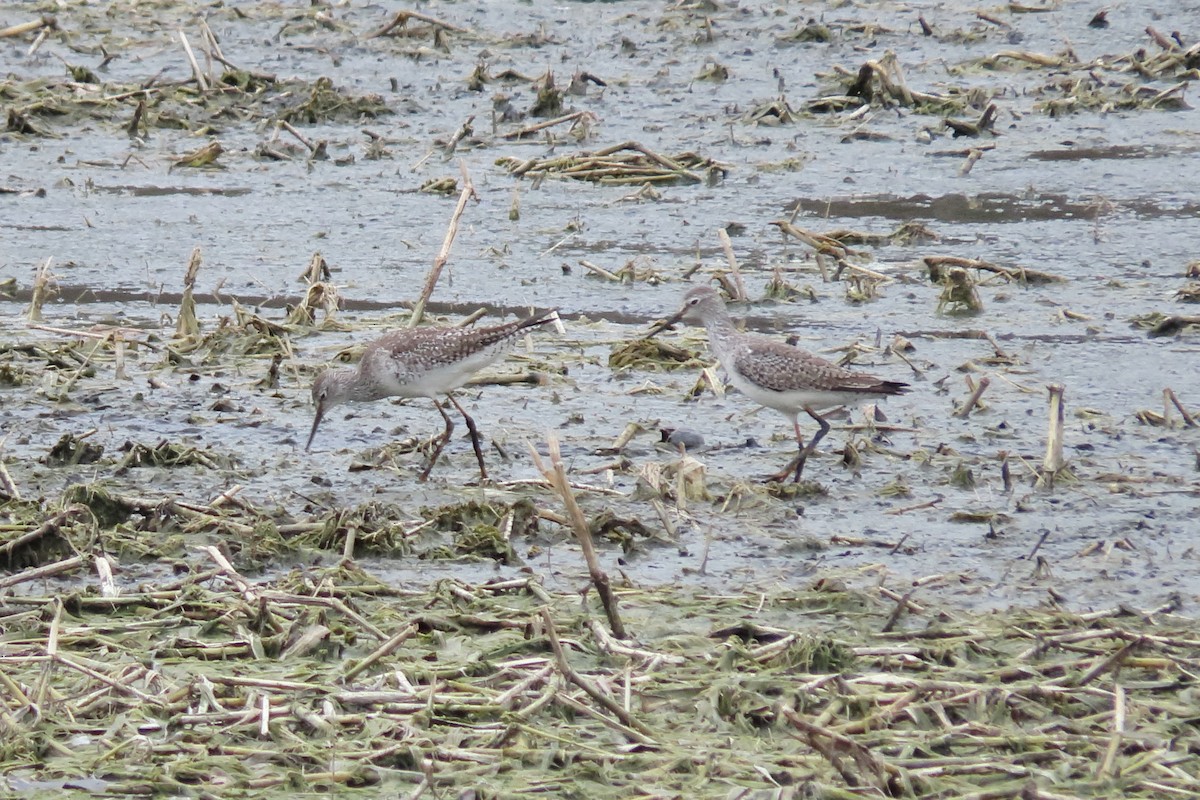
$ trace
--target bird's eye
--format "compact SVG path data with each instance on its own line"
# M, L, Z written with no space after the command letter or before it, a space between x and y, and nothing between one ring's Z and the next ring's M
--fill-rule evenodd
M689 300L688 304L693 306L699 303L699 298L693 298Z

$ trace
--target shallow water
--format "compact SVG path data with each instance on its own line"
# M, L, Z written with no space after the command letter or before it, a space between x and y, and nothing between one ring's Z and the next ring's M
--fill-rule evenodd
M450 39L449 54L416 39L357 39L393 14L389 5L301 9L258 3L212 10L208 20L227 58L242 66L378 94L398 113L354 123L299 126L307 138L328 140L332 161L256 161L252 151L272 129L230 117L220 128L224 170L171 169L172 162L207 139L158 127L138 141L107 121L41 122L54 137L0 134L0 225L0 278L17 277L21 292L1 305L4 342L65 338L27 329L22 316L35 266L52 257L62 292L44 311L44 324L73 329L106 322L170 333L189 253L202 247L200 317L210 331L235 297L276 321L304 289L298 277L315 250L329 260L355 332L297 337L278 392L255 388L266 361L170 370L153 353L134 354L124 382L102 363L61 403L28 386L0 389L4 459L24 494L53 497L72 482L107 479L150 496L214 497L237 483L251 502L298 509L386 500L413 511L474 496L513 498L502 482L536 477L523 443L557 436L575 473L613 461L602 452L631 420L649 429L628 448L631 469L578 478L621 494L582 497L591 512L607 506L661 530L650 504L634 495L639 469L677 457L655 446L658 425L699 429L715 449L698 452L716 497L784 464L791 452L787 422L735 395L684 402L697 373L612 372L608 352L674 308L684 290L725 264L716 229L737 222L746 229L731 239L753 299L777 270L816 300L739 306L749 325L832 357L851 342L866 347L860 367L915 386L882 407L897 431L875 441L836 426L807 472L829 495L782 502L749 491L743 503L694 502L672 512L679 543L624 556L607 546L605 563L634 583L697 581L719 587L808 581L828 571L902 591L970 607L1046 602L1050 588L1068 606L1157 605L1175 591L1192 600L1200 593L1194 517L1200 490L1197 428L1146 426L1134 414L1161 408L1167 386L1194 412L1200 402L1200 342L1195 333L1150 339L1130 319L1147 313L1188 314L1173 298L1200 246L1196 111L1091 111L1052 117L1035 109L1043 84L1067 74L1041 68L986 69L970 62L1003 50L1074 51L1082 62L1154 48L1143 29L1185 30L1195 11L1146 3L1120 7L1106 31L1086 27L1095 8L1069 1L1050 14L998 14L1009 29L976 19L974 7L956 4L921 10L940 36L921 37L913 7L881 2L833 9L784 3L724 4L717 9L625 3L423 5L421 10L479 33ZM398 458L395 468L348 472L351 461L392 437L434 433L440 420L426 401L335 411L323 427L313 454L304 454L311 368L403 318L440 246L456 198L414 192L430 178L457 177L461 158L477 187L435 297L437 313L558 307L567 320L567 337L539 331L522 354L535 369L567 367L546 386L467 391L468 410L511 460L488 453L499 487L463 488L476 474L469 443L457 437L429 484L416 484L417 457ZM751 126L745 112L783 94L796 110L834 87L813 75L839 64L848 70L894 50L910 86L930 93L973 87L991 94L1000 111L995 137L952 139L937 116L877 107L864 116L803 114L793 126ZM660 186L657 202L631 199L637 188L511 178L495 161L595 149L632 139L667 155L692 150L727 166L716 185ZM142 4L146 16L116 15L99 31L83 5L57 12L76 44L120 53L100 78L116 83L185 79L190 72L171 31L182 24L196 42L191 15ZM608 82L564 103L598 116L584 143L565 133L517 143L492 135L493 99L503 92L519 110L533 102L528 85L495 83L472 93L465 81L477 62L534 76L552 68L561 86L582 69ZM847 300L845 282L823 282L808 247L782 238L770 221L791 217L813 232L849 228L880 234L917 219L941 237L939 242L869 248L871 269L892 277L868 303ZM185 440L237 458L234 472L139 470L114 477L111 463L53 470L36 463L63 433L91 430L110 453L126 441ZM980 315L944 316L920 257L950 255L1042 270L1069 280L1044 287L984 281ZM1044 449L1048 383L1066 385L1068 459L1078 481L1047 490L1031 486ZM62 62L97 64L53 38L27 57L28 41L0 40L0 60L9 79L62 78ZM580 583L580 560L550 525L530 567L567 586ZM662 279L619 285L589 276L580 259L616 271L633 258ZM950 415L968 395L963 372L992 377L982 409L963 421ZM375 565L400 581L430 580L454 568L399 560ZM836 31L830 44L778 42L812 16ZM473 115L476 137L447 158L437 146ZM988 331L1011 359L994 365L987 340L938 336L963 329ZM837 454L851 435L864 457L857 470L844 469ZM966 176L958 152L977 143L993 145ZM364 128L384 137L389 156L368 161ZM915 344L906 364L884 349L898 332ZM729 68L725 82L695 79L713 61ZM950 484L960 464L973 472L974 489ZM1004 490L999 455L1007 453L1015 489ZM955 512L988 513L991 522L953 522ZM842 141L863 128L890 139ZM9 5L4 25L29 14ZM239 410L211 411L218 396ZM500 133L534 120L496 125ZM864 22L887 30L854 32Z

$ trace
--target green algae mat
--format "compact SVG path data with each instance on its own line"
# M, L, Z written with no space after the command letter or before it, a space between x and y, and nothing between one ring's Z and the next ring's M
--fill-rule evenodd
M629 639L611 635L594 592L549 592L536 575L474 584L448 579L419 592L386 585L349 560L328 568L304 567L270 579L245 577L214 547L203 547L198 561L153 584L120 591L107 587L54 594L7 594L0 600L0 792L6 796L278 796L286 792L372 797L943 798L1195 797L1200 781L1200 632L1172 606L1147 611L1121 607L1079 615L1052 609L984 613L940 612L822 578L800 590L711 595L696 587L615 587ZM5 588L30 575L18 572L3 580Z

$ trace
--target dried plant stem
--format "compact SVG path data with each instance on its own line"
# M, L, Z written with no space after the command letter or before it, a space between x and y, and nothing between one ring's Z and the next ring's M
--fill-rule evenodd
M971 148L967 157L959 168L959 175L963 177L968 176L976 163L982 158L984 151L978 148Z
M179 39L185 51L187 59L190 65L195 79L199 87L202 91L206 91L210 88L208 82L197 61L185 33L181 28L178 32Z
M1053 384L1048 387L1049 397L1049 414L1047 444L1040 480L1052 484L1054 476L1062 470L1065 464L1063 452L1064 444L1064 432L1065 412L1063 398L1065 387L1059 384Z
M1112 736L1106 749L1104 757L1097 770L1097 776L1106 778L1113 775L1115 764L1123 738L1126 718L1126 698L1124 688L1119 684L1114 682Z
M200 328L195 312L194 285L202 260L200 247L195 247L190 257L185 274L183 294L180 303L180 310L177 322L176 337L183 339L198 336L200 332Z
M0 591L22 583L40 580L64 573L73 571L87 562L86 558L82 556L75 556L35 568L29 569L6 576L0 577Z
M590 527L575 499L562 462L558 441L553 435L547 441L551 463L548 469L534 447L529 444L529 450L537 468L563 500L572 528L581 547L593 583L599 595L613 633L619 639L628 638L619 614L617 598L613 592L609 578L600 565L593 542Z
M596 620L589 621L589 627L598 646L605 652L632 658L642 659L646 661L664 663L678 666L686 663L686 658L666 653L660 653L636 648L613 638Z
M562 116L532 124L515 131L511 131L502 135L502 139L516 139L544 129L565 123L586 120L595 121L596 117L592 112L584 111L577 111Z
M657 153L637 141L629 141L624 143L599 150L594 155L598 157L604 157L626 149L637 151L669 170L680 172L687 172L677 161ZM696 182L701 182L697 176Z
M108 556L98 553L93 555L93 562L100 584L100 593L102 597L114 597L119 595L120 591L116 584L114 575L112 571L112 563Z
M843 270L847 270L864 275L876 281L885 282L893 282L892 278L885 274L853 263L844 258L837 258L838 270L835 277L840 277L840 274Z
M445 21L426 14L414 11L403 10L396 13L394 17L382 27L373 32L366 35L363 39L369 39L387 35L398 27L403 27L410 19L415 20L458 33L471 34L471 30Z
M695 169L722 170L719 165L694 153L683 153L672 158L657 153L637 142L629 141L597 151L522 160L510 157L501 160L513 176L533 175L537 176L556 175L573 179L594 181L611 185L685 182L690 183L704 183L704 177Z
M125 357L126 354L125 341L122 331L118 329L111 333L111 340L114 350L114 376L120 380L128 380Z
M748 299L744 283L728 232L725 228L719 228L718 234L724 253L729 264L737 294L733 299L739 301L744 301Z
M342 677L342 682L348 682L360 673L390 654L404 642L418 632L418 625L410 623L376 649L376 650L347 670Z
M594 274L612 282L618 283L622 282L621 278L614 273L595 264L587 260L580 260L580 265Z
M549 381L548 374L535 371L526 371L528 372L497 375L482 375L471 378L465 385L470 386L507 386L522 385L537 386L546 385Z
M16 24L0 30L0 38L7 38L20 36L35 31L42 29L53 29L57 28L57 22L54 16L45 15L40 18L29 22Z
M300 277L310 285L318 283L332 281L332 276L328 264L319 251L316 251L312 256L309 263Z
M881 632L886 633L892 631L909 605L910 599L915 590L911 590L897 599L896 604L892 612L881 629ZM901 544L898 542L897 550Z
M79 517L88 513L85 506L74 504L53 515L37 528L15 537L0 545L0 557L8 559L12 554L25 546L59 530L73 517ZM11 480L6 470L2 473L6 479L5 483L11 486ZM20 499L15 496L16 489L14 485L10 493L14 495L14 499Z
M906 609L914 614L923 615L927 613L926 607L916 602L911 599L912 591L901 594L886 587L879 587L879 593L884 597L899 602L903 600Z
M784 236L794 238L814 249L818 255L830 255L840 260L845 258L851 253L846 246L834 238L802 229L787 220L777 220L768 224L776 226Z
M281 127L289 133L295 138L304 146L312 152L316 152L318 145L314 143L306 137L290 123L285 120L280 123Z
M1176 408L1180 413L1186 426L1191 427L1197 427L1197 422L1193 416L1178 399L1172 388L1164 388L1164 400L1168 402Z
M460 141L473 133L473 122L476 116L472 114L467 117L456 132L451 137L442 148L448 161Z
M1098 677L1108 672L1117 670L1127 659L1146 644L1146 639L1138 637L1128 643L1115 653L1099 661L1096 665L1080 676L1074 685L1081 687L1086 686Z
M98 327L93 330L81 330L38 324L29 324L27 328L68 336L94 340L102 342L108 340L112 335L119 334L124 337L131 335L145 334L144 331L134 328L114 328L106 329ZM154 345L144 340L134 340L137 345L155 349ZM126 337L125 341L132 341Z
M886 763L857 741L828 728L810 723L791 710L784 707L783 715L804 737L813 748L823 755L851 786L858 786L862 780L868 780L875 789L889 795L888 787L892 777L900 775L899 769ZM839 754L849 754L858 770L853 772L843 761Z
M0 459L0 491L7 499L18 501L22 498L19 490L8 471L3 461Z
M952 416L962 419L967 418L978 404L982 396L990 384L990 378L984 375L975 386L971 395L965 404L957 411Z
M959 267L989 272L999 275L1009 280L1034 284L1058 283L1066 281L1062 277L1045 272L1021 267L1005 267L980 259L973 259L954 256L927 256L922 258L931 273L931 278L935 278L936 271L947 270L952 267Z
M220 570L223 577L227 579L242 596L245 601L253 603L260 599L258 592L237 571L223 554L214 546L203 546L200 550L208 554Z
M425 307L433 292L442 271L448 261L461 218L465 210L468 200L474 197L478 200L478 196L469 176L465 162L460 160L460 166L463 182L463 187L446 232L442 246L428 274L421 294L414 308L407 327L414 327L422 321Z
M29 305L26 316L32 322L40 321L42 317L41 312L43 304L52 296L55 290L54 285L54 276L50 269L53 262L53 257L48 257L39 267L36 273Z
M622 706L579 673L572 667L560 642L554 622L554 618L549 609L542 608L541 613L543 625L555 655L558 668L563 677L580 688L588 695L617 717L621 723L640 735L633 738L643 744L653 744L653 740L649 738L647 729Z

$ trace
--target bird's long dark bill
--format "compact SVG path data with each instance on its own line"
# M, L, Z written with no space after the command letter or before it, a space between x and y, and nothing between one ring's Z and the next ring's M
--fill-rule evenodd
M660 322L653 326L643 339L649 339L670 328L681 319L683 312L681 311Z
M319 407L318 406L308 440L305 448L306 452L310 449L313 440L317 431L319 425L324 415L324 409Z

